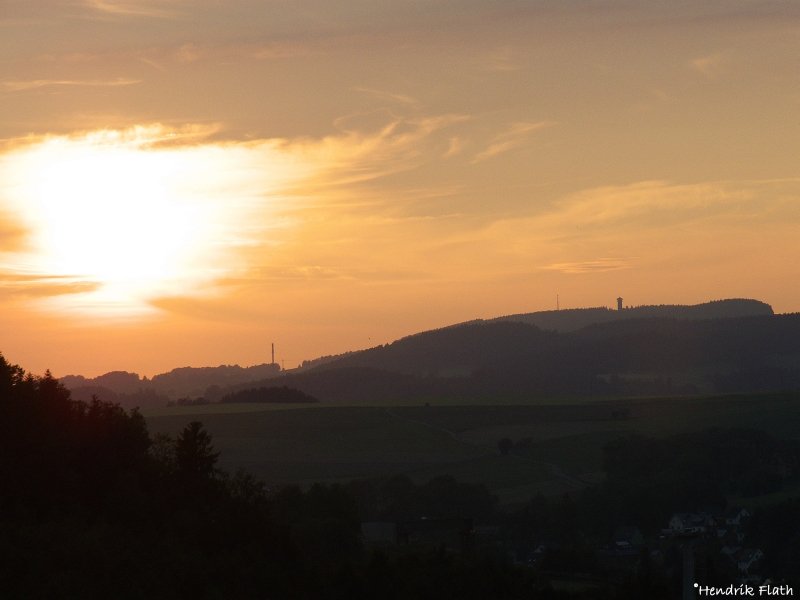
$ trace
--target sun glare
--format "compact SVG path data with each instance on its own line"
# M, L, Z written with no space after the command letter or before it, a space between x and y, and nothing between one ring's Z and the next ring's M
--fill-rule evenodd
M104 131L78 138L50 137L14 151L2 163L4 179L12 178L14 183L3 192L29 235L25 258L17 257L31 272L96 284L95 291L51 297L48 301L66 309L122 314L142 313L152 310L148 300L160 296L197 290L231 268L230 248L246 242L254 230L253 213L257 206L263 218L263 194L270 171L256 165L250 152L210 145L162 143L167 136L161 128L139 128L123 132Z

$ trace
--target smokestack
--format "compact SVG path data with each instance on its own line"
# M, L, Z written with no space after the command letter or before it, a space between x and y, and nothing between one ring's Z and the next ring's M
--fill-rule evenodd
M271 362L274 366L275 362L275 352L274 343L271 344L272 360Z

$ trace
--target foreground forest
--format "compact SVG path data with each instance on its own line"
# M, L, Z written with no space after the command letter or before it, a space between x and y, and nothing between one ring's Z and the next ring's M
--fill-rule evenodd
M219 454L208 431L197 420L186 423L175 435L151 434L142 415L99 400L79 402L49 374L38 378L0 357L0 580L5 598L35 598L674 598L680 594L685 548L692 546L697 578L708 583L730 584L741 579L740 568L719 550L723 540L678 530L665 537L662 532L675 512L701 510L721 527L732 498L773 497L772 503L752 510L746 521L725 530L740 537L740 548L758 547L758 572L776 582L793 583L800 546L800 503L790 498L800 482L800 444L749 429L711 429L665 437L623 436L605 445L602 482L559 496L533 496L514 505L501 506L485 486L440 475L424 482L393 474L341 483L268 487L247 472L227 473L218 468ZM522 461L534 449L523 440L500 440L497 455ZM394 533L376 543L373 533L389 527Z
M150 435L141 415L98 400L87 403L71 400L69 392L49 375L36 377L0 358L0 564L0 583L5 598L421 598L452 597L477 598L529 598L537 583L536 577L491 556L460 556L438 553L390 557L382 553L367 554L362 545L357 501L340 486L316 485L305 491L292 487L271 491L245 473L227 474L215 468L217 456L209 435L198 422L189 423L176 438Z

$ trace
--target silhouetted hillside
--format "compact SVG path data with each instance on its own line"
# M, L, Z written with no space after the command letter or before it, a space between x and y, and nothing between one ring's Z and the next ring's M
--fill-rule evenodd
M223 365L216 367L187 367L177 368L165 373L156 375L150 380L150 384L153 388L161 393L171 397L186 396L218 396L219 392L212 390L210 394L208 387L215 386L221 388L241 383L261 380L277 376L280 372L280 366L274 362L246 367L241 367L237 365Z
M70 375L62 378L61 382L71 393L74 399L85 402L91 402L95 397L106 402L116 403L127 409L140 408L146 408L165 405L169 398L157 392L146 379L141 379L138 374L121 371L117 371L104 374L95 378L88 379L79 375Z
M504 398L563 395L645 395L800 390L800 315L774 315L771 306L755 300L734 299L689 306L641 306L616 311L603 308L541 312L474 321L409 336L383 346L305 362L302 368L283 374L277 364L173 369L148 380L132 373L114 372L92 379L70 376L61 379L68 388L98 390L98 386L111 390L125 406L144 406L156 394L173 398L202 398L205 403L219 401L224 395L250 389L288 385L322 400L390 401L411 398L482 398L499 401Z
M735 318L749 316L765 316L774 314L771 306L758 300L746 299L723 299L695 305L648 305L622 308L624 310L613 310L605 307L548 311L518 314L500 317L491 321L510 321L532 324L544 329L560 331L574 331L591 325L632 319L651 318L665 318L698 320L702 319Z
M94 378L86 378L80 375L68 375L60 379L60 383L69 389L73 389L81 387L92 387L110 390L117 394L120 393L130 393L138 391L143 386L143 381L138 374L124 371L113 371Z
M425 396L432 389L430 383L411 375L366 367L350 367L344 366L339 368L320 369L304 373L287 373L277 380L280 384L295 388L323 401L341 400L348 401L369 401L377 398L391 401ZM241 384L228 390L234 392L250 389L254 384ZM264 386L276 385L275 379L262 382Z
M222 365L215 367L187 367L177 368L165 373L155 375L152 379L142 378L138 374L121 371L110 372L95 378L88 378L78 375L68 375L60 379L62 384L83 399L94 394L106 401L120 402L124 406L131 408L135 406L143 407L155 403L165 404L167 400L182 397L204 397L209 400L220 400L223 389L242 383L259 381L278 376L281 371L279 365L274 362L246 367L235 365Z
M350 354L305 373L294 374L280 379L323 400L344 397L387 399L413 396L483 397L490 399L544 395L638 395L688 393L772 391L800 389L800 314L696 320L672 318L629 319L594 325L570 332L544 331L533 325L502 320L471 323L413 335L384 346Z

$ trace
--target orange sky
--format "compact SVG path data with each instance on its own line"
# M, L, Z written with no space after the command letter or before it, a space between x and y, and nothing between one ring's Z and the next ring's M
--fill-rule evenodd
M459 321L556 307L609 306L619 294L630 304L693 303L728 297L757 297L781 312L800 310L797 231L800 220L800 7L793 1L623 2L563 0L369 0L233 0L224 3L208 0L5 0L0 21L0 352L34 372L97 374L120 369L151 375L177 366L267 363L271 341L288 368L307 358L384 343L406 334Z

